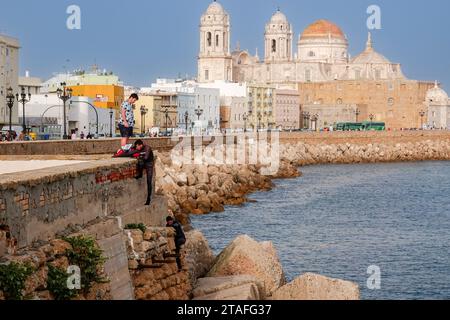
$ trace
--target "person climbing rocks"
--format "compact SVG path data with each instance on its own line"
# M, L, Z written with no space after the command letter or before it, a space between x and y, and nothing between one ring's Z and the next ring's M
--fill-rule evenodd
M151 204L152 192L153 173L154 163L155 157L152 148L141 140L137 140L134 144L130 146L126 149L121 149L121 152L116 153L113 157L117 158L124 157L129 157L137 159L137 164L136 169L137 173L135 179L142 179L145 171L147 176L147 198L145 206L149 206Z
M139 153L137 168L137 172L136 179L142 179L144 170L146 171L147 179L147 200L145 204L147 206L149 206L151 202L152 192L153 171L154 165L154 154L152 148L141 140L137 140L134 145L134 149Z
M176 261L178 267L178 271L181 272L182 271L181 256L180 254L182 247L186 242L186 238L182 227L180 223L171 216L168 216L166 219L167 224L166 227L170 227L174 228L176 233L175 233Z

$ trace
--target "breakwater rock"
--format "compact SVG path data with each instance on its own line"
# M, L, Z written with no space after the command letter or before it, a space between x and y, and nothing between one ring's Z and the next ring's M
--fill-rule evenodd
M402 143L380 143L358 144L345 143L339 144L330 144L324 143L316 145L305 144L301 142L289 144L280 145L280 156L286 161L297 166L301 166L319 164L343 164L366 163L391 162L421 161L434 160L450 160L450 140L425 140L425 141Z
M282 160L277 173L270 176L261 174L262 165L231 165L211 164L211 158L199 165L191 164L183 164L173 161L169 153L157 153L157 159L155 163L156 181L156 193L166 196L168 200L168 206L174 213L179 221L185 225L189 223L188 214L206 214L212 212L223 212L226 205L240 205L248 201L247 195L256 191L270 191L273 187L272 178L292 178L300 176L298 169L288 161Z
M275 248L271 242L258 242L248 236L244 235L238 237L217 256L211 269L205 278L198 279L193 290L193 300L328 300L360 300L360 292L357 284L347 281L329 278L316 274L306 273L287 284L282 266L280 262Z

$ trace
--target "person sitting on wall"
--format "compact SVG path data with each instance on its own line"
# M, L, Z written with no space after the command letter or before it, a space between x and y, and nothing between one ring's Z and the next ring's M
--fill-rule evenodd
M175 250L176 256L176 261L178 269L179 273L180 272L182 271L182 267L180 254L182 246L186 243L186 237L184 233L183 229L180 223L171 216L168 216L166 219L167 225L166 223L166 227L171 227L175 229L175 240L176 252Z
M118 158L119 157L130 157L134 158L138 160L136 170L138 174L134 177L137 179L141 179L143 176L144 170L146 171L147 179L147 200L145 204L147 206L149 206L151 202L152 192L153 168L154 166L154 154L152 148L141 140L137 140L134 144L122 149L112 157Z

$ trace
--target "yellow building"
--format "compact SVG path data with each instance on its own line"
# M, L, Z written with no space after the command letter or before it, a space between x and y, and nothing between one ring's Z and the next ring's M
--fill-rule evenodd
M69 87L73 90L72 95L75 96L83 96L88 97L94 100L94 105L99 108L115 109L115 110L119 111L122 104L124 100L124 89L122 86L112 85L77 85Z
M135 134L147 133L153 127L155 127L155 113L160 109L161 105L161 97L153 95L146 95L140 94L139 99L134 107L135 125Z
M248 86L248 124L251 129L256 130L267 129L271 129L275 126L273 108L274 96L275 88L271 86L267 85L259 84L252 84Z

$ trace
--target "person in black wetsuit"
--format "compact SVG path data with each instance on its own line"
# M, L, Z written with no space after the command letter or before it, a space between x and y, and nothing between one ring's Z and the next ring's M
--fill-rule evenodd
M182 271L182 267L180 255L181 248L186 242L186 238L182 227L180 223L170 216L169 215L166 219L167 224L166 227L170 227L174 228L176 233L175 236L176 256L176 260L179 272Z
M152 192L152 184L154 161L154 156L152 148L144 143L142 140L137 140L134 145L135 157L138 152L137 174L135 178L140 180L143 176L144 170L146 171L147 179L147 200L145 204L147 206L149 206L151 202Z

